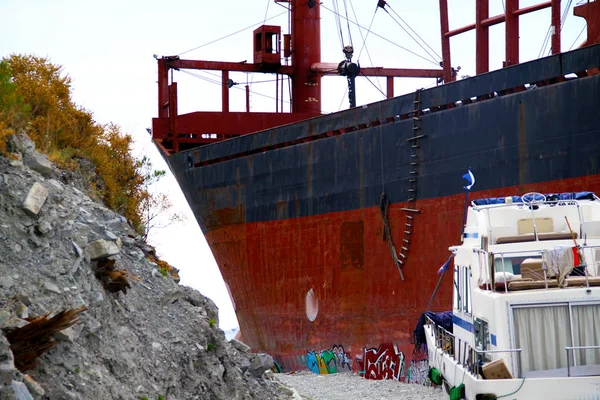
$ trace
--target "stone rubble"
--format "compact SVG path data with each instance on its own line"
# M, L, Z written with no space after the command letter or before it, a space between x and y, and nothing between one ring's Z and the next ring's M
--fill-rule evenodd
M74 399L121 399L126 400L157 399L160 394L167 400L220 399L291 399L293 390L282 387L269 370L273 364L271 356L251 354L242 343L230 344L218 326L218 311L213 302L193 289L177 284L171 276L157 273L156 264L147 258L153 251L123 218L86 195L85 180L73 173L60 171L43 156L35 152L34 144L21 133L12 139L7 148L22 155L23 163L0 155L0 399ZM55 334L56 345L39 358L39 364L24 374L15 369L14 359L5 334L29 323L28 318L75 308L87 307L76 324ZM127 271L131 288L124 294L107 290L95 275L100 262L114 263L116 269Z

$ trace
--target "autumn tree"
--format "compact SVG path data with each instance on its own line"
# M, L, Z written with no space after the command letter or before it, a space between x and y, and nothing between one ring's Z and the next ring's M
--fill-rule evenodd
M2 129L12 128L25 129L36 145L37 149L47 154L52 161L62 167L78 170L84 160L92 164L100 182L90 188L106 205L125 216L137 227L141 227L140 203L146 195L146 185L137 160L131 155L132 137L124 134L116 124L103 125L94 120L92 113L74 103L71 97L71 78L63 73L61 67L53 64L46 58L27 55L11 55L2 62L0 69L0 142L2 142ZM17 117L24 114L23 109L6 107L3 102L14 104L28 104L26 124ZM10 71L8 81L5 71Z
M143 235L144 241L147 241L150 232L153 230L164 228L173 224L183 222L185 218L183 213L178 212L174 210L173 205L168 195L153 188L157 182L166 176L166 171L154 169L150 159L145 156L138 160L138 168L144 178L144 183L145 187L144 194L139 205L140 209L140 213L144 229Z

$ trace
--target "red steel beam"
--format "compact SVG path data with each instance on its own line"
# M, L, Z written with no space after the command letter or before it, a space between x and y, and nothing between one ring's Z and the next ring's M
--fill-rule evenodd
M581 17L586 19L587 25L587 38L583 45L592 45L600 42L600 1L596 1L594 2L590 2L579 5L574 8L574 15Z
M560 17L561 7L561 0L552 0L551 3L552 7L551 14L551 19L554 30L552 37L551 46L552 50L552 54L557 54L561 52L561 21Z
M560 2L560 0L552 0L552 1L548 1L531 6L525 7L521 9L517 9L513 11L512 15L515 17L536 11L546 8L551 7L553 1L556 1ZM481 26L488 27L505 22L506 18L506 14L501 14L481 20ZM471 30L476 29L477 23L473 23L453 30L445 33L444 36L448 38Z
M439 0L440 8L441 31L442 35L441 44L442 49L443 69L443 75L444 83L448 83L452 81L451 57L450 48L449 24L448 13L448 5L447 0Z
M169 90L168 83L168 68L159 59L158 66L158 117L161 118L168 117Z
M201 60L161 59L158 63L164 62L166 66L170 68L182 69L210 70L244 72L264 72L264 71L259 64L248 63L244 62L228 62L206 61ZM294 67L290 66L282 66L275 70L270 72L290 75L294 75Z
M292 79L292 113L321 113L321 77L310 69L312 64L321 62L320 5L320 1L293 0L291 4L292 16L292 63L295 67L295 73Z
M395 68L371 67L360 67L361 75L379 77L420 77L427 78L440 77L443 75L443 71L438 69L417 69ZM337 67L338 63L316 63L311 66L311 70L321 75L338 75Z
M229 112L229 87L228 89L227 84L229 77L229 71L224 70L223 72L222 70L222 112Z
M489 14L489 0L477 0L476 5L476 73L479 74L484 73L489 71L489 28L482 25L482 21L488 18Z
M553 1L546 1L546 2L535 5L530 6L519 9L515 10L513 13L514 16L518 16L526 14L532 12L547 8L552 6ZM560 0L558 0L559 6L559 10L560 8Z
M386 80L387 86L387 98L393 98L394 96L394 77L388 76Z
M505 33L506 41L505 39L506 45L505 66L515 65L519 63L519 20L518 16L515 16L515 12L519 9L519 0L506 0L506 29Z

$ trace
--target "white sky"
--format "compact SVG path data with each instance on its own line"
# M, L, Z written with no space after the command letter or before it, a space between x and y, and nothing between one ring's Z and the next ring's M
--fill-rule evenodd
M43 55L62 67L71 76L74 101L94 113L96 120L101 123L115 122L136 139L135 156L149 155L158 169L167 169L145 130L157 114L157 68L153 55L176 55L282 13L284 9L272 0L241 1L175 0L166 1L146 0L0 0L0 58L13 53ZM153 232L151 239L164 259L181 270L182 283L193 287L214 300L220 310L221 329L228 329L238 325L226 288L210 251L173 177L169 176L157 186L169 193L177 209L188 214L188 222ZM360 60L361 66L436 68L435 63L416 56L376 36L380 35L426 58L426 53L383 10L377 10L366 47L372 59L363 50ZM392 8L440 55L438 0L387 0ZM220 110L220 86L182 73L175 73L175 80L179 82L179 113L203 110ZM181 58L223 61L252 61L252 30L257 26L215 43L181 55ZM550 9L521 17L521 62L538 58L550 22ZM340 62L343 58L336 21L332 12L334 0L324 0L322 10L322 62ZM474 31L451 39L452 66L462 66L459 75L474 75ZM333 112L347 107L346 80L340 77L328 77L323 80L323 112ZM450 30L474 22L474 0L450 0ZM570 8L563 30L562 50L567 50L585 39L585 33L575 41L585 24L584 20L573 16ZM357 100L360 105L384 98L375 85L385 91L385 80L368 82L364 77L357 80ZM491 69L500 69L504 54L504 23L491 28ZM353 0L353 6L361 26L369 27L378 0ZM396 95L435 85L434 79L395 79ZM275 111L274 99L251 94L251 111ZM230 109L237 112L245 109L244 91L231 89ZM256 83L250 86L253 93L274 96L273 83ZM238 82L270 80L273 76L233 74L229 77ZM363 41L356 25L351 25L355 56L360 52ZM503 12L503 0L490 0L490 16ZM287 19L285 14L265 23L283 26L282 33L287 33ZM348 41L346 22L341 20L346 45ZM207 73L193 71L209 79L221 79ZM521 0L522 7L539 2L534 0ZM349 9L349 18L355 22L353 11ZM344 14L343 1L338 1ZM563 1L563 7L572 2Z

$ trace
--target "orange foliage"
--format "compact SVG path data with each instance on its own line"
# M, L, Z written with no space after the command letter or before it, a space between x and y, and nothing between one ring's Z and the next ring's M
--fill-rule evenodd
M25 55L13 55L6 59L19 95L30 105L31 113L29 117L27 133L35 142L37 149L48 154L53 161L63 167L77 169L81 158L89 160L95 167L102 184L92 188L107 206L120 213L133 222L136 227L140 227L139 203L146 195L143 175L138 171L136 159L130 155L132 137L123 134L118 126L114 124L102 125L94 120L92 113L74 104L71 98L71 80L68 75L62 75L61 67L50 63L47 58ZM0 140L3 126L0 119Z

